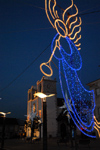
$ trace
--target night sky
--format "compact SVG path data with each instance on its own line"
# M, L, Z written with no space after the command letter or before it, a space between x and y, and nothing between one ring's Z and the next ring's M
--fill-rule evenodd
M14 117L18 118L25 119L25 115L27 114L27 91L32 85L36 85L36 82L41 79L43 75L40 70L39 67L42 62L46 62L49 58L51 53L50 44L53 38L57 32L51 25L48 20L45 13L44 4L44 0L0 0L0 96L3 100L0 100L0 111L6 112L10 111L11 113L10 117ZM81 49L80 53L82 57L82 68L79 72L79 77L84 87L88 89L86 84L95 80L100 79L100 66L99 68L100 62L100 0L74 0L74 4L76 4L78 8L79 12L79 16L81 17L82 21L82 32L81 30L82 39L80 40L81 44ZM52 63L52 67L54 72L52 79L56 78L57 82L57 97L62 97L60 88L58 70ZM70 0L57 0L57 4L58 4L63 8L71 4ZM58 66L58 62L54 57L53 59L54 63Z

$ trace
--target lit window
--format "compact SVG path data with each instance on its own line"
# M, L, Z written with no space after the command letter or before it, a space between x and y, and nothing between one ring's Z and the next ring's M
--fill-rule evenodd
M33 112L36 112L36 104L34 102L33 107Z
M41 110L39 110L39 116L41 119Z

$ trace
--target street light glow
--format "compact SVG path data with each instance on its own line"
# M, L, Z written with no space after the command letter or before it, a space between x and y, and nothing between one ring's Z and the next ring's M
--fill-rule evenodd
M11 114L11 112L7 112L6 114Z
M46 103L46 97L50 97L55 95L56 94L51 94L47 95L41 92L38 92L34 94L34 96L38 96L39 98L43 98L43 150L47 150L47 113L46 106L47 108ZM41 120L38 122L41 123Z
M11 112L3 113L5 112L0 112L0 114L4 115L5 118L6 114L11 114Z
M41 92L38 92L33 95L40 97L38 98L43 98L47 97L46 94L45 94Z
M6 113L2 112L0 112L0 114L1 114L5 116Z
M41 92L38 92L33 95L40 97L38 98L44 98L54 96L56 94L53 94L47 95Z

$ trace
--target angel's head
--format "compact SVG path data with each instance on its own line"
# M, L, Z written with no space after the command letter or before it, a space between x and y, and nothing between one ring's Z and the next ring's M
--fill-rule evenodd
M45 9L47 17L50 23L56 30L59 34L61 37L65 38L67 36L72 40L73 40L77 37L75 36L81 31L81 27L78 26L82 25L81 24L81 20L80 16L78 19L77 14L78 14L78 10L77 6L73 3L73 0L71 0L71 5L65 9L62 8L57 4L56 0L45 0ZM71 14L67 11L71 10L72 7L74 7L76 12L75 13L70 15ZM80 35L79 39L78 36L76 40L75 40L75 44L78 46L80 46L79 42L77 45L78 40L82 37ZM57 8L58 6L61 10L62 9L63 13L62 14L58 13ZM75 34L75 31L76 27L79 27L79 29L78 32L77 30ZM78 25L75 24L78 23ZM79 18L79 22L78 20Z

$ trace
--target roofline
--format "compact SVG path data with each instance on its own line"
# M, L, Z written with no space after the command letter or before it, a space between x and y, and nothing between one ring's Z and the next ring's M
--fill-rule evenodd
M97 79L97 80L87 83L86 85L90 86L90 85L95 83L99 81L100 79Z

